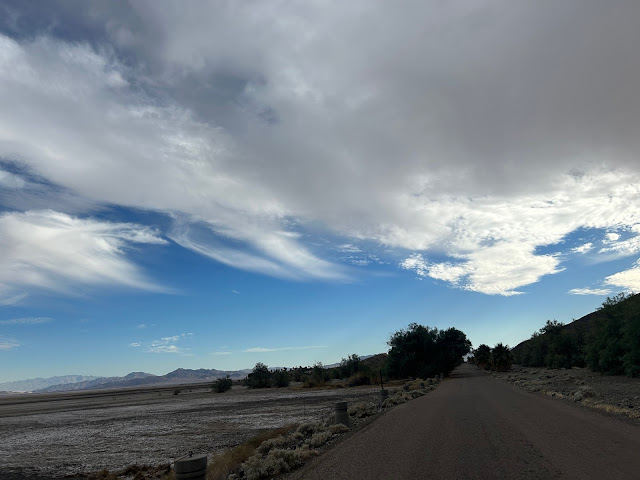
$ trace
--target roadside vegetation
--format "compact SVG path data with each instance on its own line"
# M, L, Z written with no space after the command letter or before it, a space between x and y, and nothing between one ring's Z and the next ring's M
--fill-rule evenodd
M478 345L478 348L473 351L473 355L468 358L468 362L484 369L502 372L509 371L513 365L514 358L509 347L500 343L498 343L492 348L485 344Z
M232 380L228 374L225 378L222 378L218 379L213 385L211 389L217 393L223 393L231 389L232 387Z
M273 477L293 470L303 465L305 461L320 454L323 447L351 429L341 423L335 424L332 414L322 421L288 426L261 434L240 445L225 451L214 457L208 465L207 480L255 480ZM366 419L374 416L385 410L419 397L436 388L436 381L417 379L406 383L400 388L392 390L390 396L380 404L372 402L359 402L349 406L348 412L351 425L360 425Z
M578 367L587 367L594 371L612 375L626 375L630 377L640 377L640 295L626 295L622 293L613 297L608 297L587 323L565 325L556 321L549 321L526 342L514 351L516 363L526 367L546 367L552 369Z
M342 360L338 366L327 368L319 362L310 367L297 366L291 369L280 369L270 370L268 366L258 362L243 383L249 388L287 387L291 381L301 383L304 388L312 388L323 387L330 384L335 387L352 387L366 385L382 385L389 380L411 378L429 378L442 374L447 375L463 361L463 357L471 351L471 343L463 332L454 328L441 330L412 323L406 328L393 333L387 343L390 348L388 354L380 354L363 360L356 354L352 354Z

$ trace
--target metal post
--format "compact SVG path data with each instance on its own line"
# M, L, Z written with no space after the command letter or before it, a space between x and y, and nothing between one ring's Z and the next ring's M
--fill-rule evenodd
M206 480L207 472L207 455L203 454L201 455L196 455L176 461L174 465L175 480Z
M335 402L335 418L334 423L337 424L341 423L350 428L350 419L348 413L347 402Z

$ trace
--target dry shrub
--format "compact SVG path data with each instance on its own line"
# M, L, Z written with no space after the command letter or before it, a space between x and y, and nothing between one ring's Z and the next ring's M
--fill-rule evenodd
M606 412L620 415L624 415L630 418L635 419L640 419L640 411L636 410L605 403L597 403L589 400L582 403L587 405L591 408L601 410Z
M370 385L373 383L377 383L374 377L372 380L372 375L366 372L360 371L352 375L347 381L349 386L352 387L366 385Z
M341 423L339 424L335 424L328 427L332 435L336 435L348 432L351 429L345 425Z
M261 478L270 477L287 472L301 465L303 461L301 453L295 450L273 449L265 457L257 453L246 460L242 465L245 476L247 480L257 480Z
M257 448L264 442L284 434L291 432L295 426L287 426L274 430L261 433L250 439L246 442L231 449L225 451L218 455L216 455L208 465L207 480L226 480L230 474L238 470L243 463L254 454Z
M333 435L330 431L326 430L327 431L320 432L313 434L311 438L307 442L309 446L313 448L317 448L323 445L331 439Z
M348 414L353 417L359 418L363 418L374 415L378 412L376 405L370 402L359 402L354 404L348 408Z
M306 436L310 436L313 434L324 430L326 428L320 423L304 423L299 425L296 431Z

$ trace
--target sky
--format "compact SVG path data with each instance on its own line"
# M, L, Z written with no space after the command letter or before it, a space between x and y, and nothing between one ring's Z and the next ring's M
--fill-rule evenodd
M0 1L0 382L65 374L122 375L135 371L163 374L177 368L244 369L262 361L271 367L334 363L352 353L364 355L387 351L389 335L411 323L462 330L474 344L519 343L552 319L567 323L594 310L611 294L640 291L640 28L640 2L587 0L546 3L533 1L210 1Z

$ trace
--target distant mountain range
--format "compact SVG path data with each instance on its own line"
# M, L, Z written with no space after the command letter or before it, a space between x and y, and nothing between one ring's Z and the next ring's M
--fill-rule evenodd
M55 385L78 384L76 383L90 381L99 378L95 376L71 375L64 376L57 376L46 378L39 378L32 379L9 382L4 383L0 383L0 391L23 392L31 392Z
M133 372L123 377L97 377L74 375L34 379L10 382L0 384L0 391L13 392L32 392L36 393L74 391L100 389L131 387L151 385L166 385L212 381L228 375L234 379L243 378L252 370L248 369L236 371L222 371L214 369L199 369L195 370L180 368L164 375L155 375L143 372Z
M32 393L59 392L130 387L192 383L212 381L228 376L233 379L242 379L253 370L247 369L232 371L224 371L213 369L187 369L179 368L164 375L155 375L143 372L133 372L123 377L102 377L75 375L59 376L47 378L40 378L10 382L0 384L0 393L22 393L27 392ZM368 355L359 357L365 362L374 362L382 355ZM323 366L327 368L337 367L339 363Z

